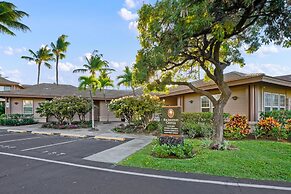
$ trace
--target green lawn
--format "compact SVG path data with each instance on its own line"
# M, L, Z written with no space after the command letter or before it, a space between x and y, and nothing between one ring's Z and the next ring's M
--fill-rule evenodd
M291 144L287 143L267 141L257 141L253 140L239 141L233 141L232 144L239 148L239 150L227 151L217 151L200 148L201 140L189 140L195 145L195 149L198 150L196 156L190 159L168 159L156 158L151 155L152 144L148 145L148 146L119 163L120 165L137 167L158 169L161 170L168 170L185 172L202 173L214 175L237 177L238 178L246 178L266 180L291 181Z

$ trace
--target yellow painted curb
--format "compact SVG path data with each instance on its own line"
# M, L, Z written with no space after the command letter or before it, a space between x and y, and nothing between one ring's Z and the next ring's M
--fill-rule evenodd
M53 133L49 132L44 132L34 131L30 133L34 134L47 135L55 135Z
M123 138L111 137L99 136L95 136L94 139L110 140L120 141L124 141L127 139Z
M23 130L11 129L6 131L10 132L21 133L26 133L28 131Z
M67 134L61 133L60 136L67 137L72 137L81 138L85 138L88 136L86 135L71 134Z

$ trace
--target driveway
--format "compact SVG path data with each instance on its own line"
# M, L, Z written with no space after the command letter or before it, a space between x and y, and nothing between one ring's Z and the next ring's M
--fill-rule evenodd
M39 135L24 133L13 133L2 130L0 134L0 193L44 193L116 193L195 193L208 194L212 193L223 194L230 193L261 194L275 194L291 193L291 183L264 181L258 181L194 174L181 173L165 171L158 171L146 169L133 168L117 166L115 164L105 163L87 160L85 158L125 144L131 140L122 141L102 140L90 138L75 138L56 136Z

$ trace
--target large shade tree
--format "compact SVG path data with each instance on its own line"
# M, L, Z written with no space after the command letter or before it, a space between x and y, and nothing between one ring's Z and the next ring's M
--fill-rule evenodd
M69 45L70 45L70 42L66 41L66 40L68 36L66 35L62 35L57 39L56 43L53 43L52 41L51 45L52 51L55 56L56 66L56 82L57 86L59 82L59 60L63 59L67 56L65 54Z
M81 76L79 79L79 89L84 90L89 90L91 105L91 119L92 129L95 129L95 113L94 108L95 108L93 96L96 92L96 91L99 87L100 83L99 82L96 78L97 77L91 76Z
M257 51L261 45L268 44L280 45L286 47L290 47L291 43L291 23L290 4L285 0L237 0L233 1L225 0L161 0L153 5L148 4L144 4L139 11L138 29L140 34L139 39L142 47L137 54L135 69L135 78L141 83L150 82L149 88L159 90L166 89L165 85L182 85L187 86L195 92L208 97L214 105L214 129L213 146L216 147L223 142L223 110L231 95L231 91L224 79L224 70L231 65L235 64L244 65L244 60L241 54L241 48L244 48L249 53ZM213 81L217 86L221 95L217 100L210 92L197 87L191 83L197 74L195 70L199 67L204 71L207 78Z
M133 80L133 74L131 69L129 68L131 67L126 66L124 70L123 69L123 74L118 76L117 75L117 79L120 81L116 84L119 86L124 85L122 86L129 87L133 90L132 91L134 96L136 95L135 90L135 88Z
M43 64L48 68L50 69L51 67L51 65L47 62L53 60L53 55L51 51L51 49L49 49L47 45L42 47L37 51L35 52L30 49L29 50L29 54L32 56L22 56L21 58L25 59L31 62L34 62L37 66L37 83L38 85L40 81L40 77L41 65Z
M21 19L29 16L26 12L18 10L17 11L17 7L12 3L3 1L1 2L0 3L0 31L1 33L10 35L15 36L15 33L11 30L20 30L25 32L30 30L29 27L22 23L21 24Z

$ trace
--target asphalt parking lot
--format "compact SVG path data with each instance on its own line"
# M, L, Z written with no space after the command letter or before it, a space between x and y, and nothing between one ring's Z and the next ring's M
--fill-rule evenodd
M210 193L224 194L233 193L262 194L291 193L291 184L275 182L242 180L224 177L216 177L205 175L201 175L181 173L124 167L114 165L105 163L101 163L85 160L84 158L91 155L111 148L120 145L125 142L115 141L101 140L90 138L74 138L55 136L38 135L26 133L10 133L6 131L0 131L0 193L44 193L42 194L51 193L201 193L205 194Z

